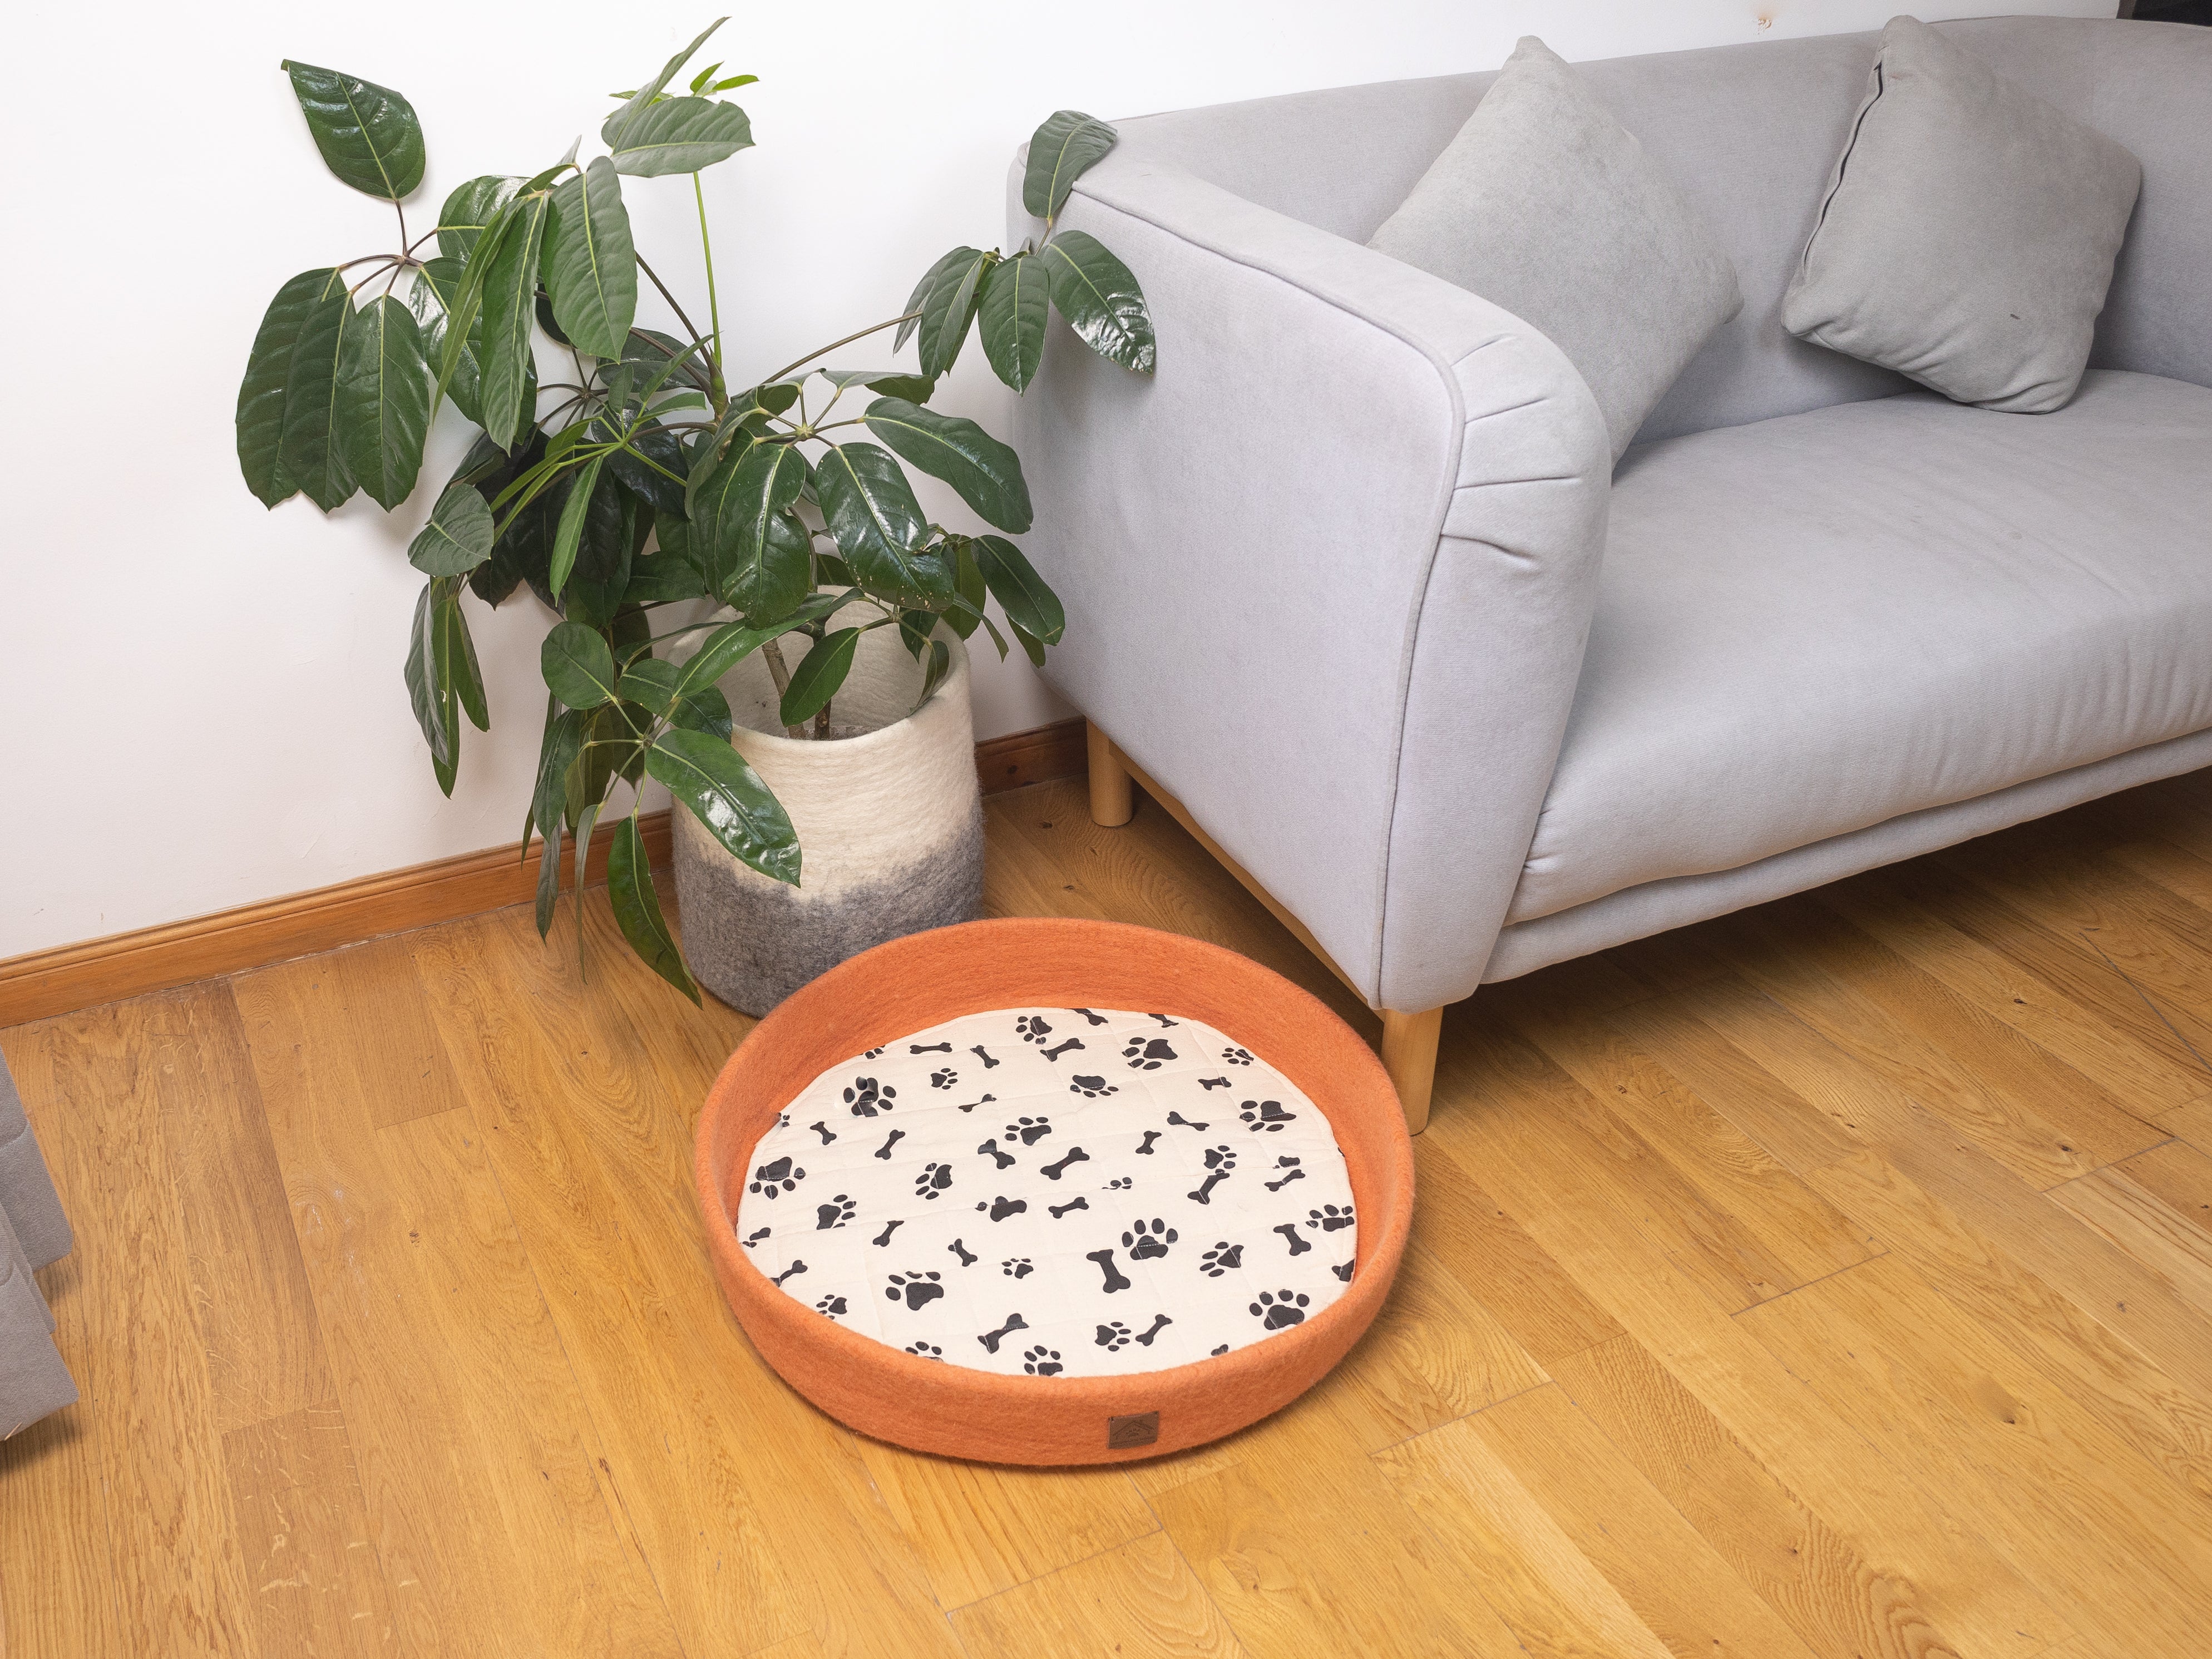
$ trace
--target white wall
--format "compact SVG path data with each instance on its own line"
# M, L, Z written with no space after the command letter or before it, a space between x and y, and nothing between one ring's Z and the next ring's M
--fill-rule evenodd
M0 313L14 318L11 392L0 419L6 485L0 542L0 957L208 912L512 840L522 817L544 695L535 663L546 619L525 593L476 624L495 720L490 738L471 732L455 797L436 791L400 679L404 635L418 585L403 551L459 444L441 422L416 501L390 520L360 497L327 522L303 499L265 513L238 478L230 426L237 379L268 296L295 271L391 246L391 212L325 175L276 65L289 55L398 88L423 118L430 167L410 220L426 227L447 190L476 173L535 171L584 131L589 154L613 89L634 85L714 14L702 4L586 5L580 0L390 0L378 7L125 0L118 6L26 8L9 27L15 83L5 103L9 239ZM1005 162L1041 116L1065 105L1112 117L1318 87L1493 66L1530 30L1571 59L1879 27L1896 0L1147 0L1053 7L994 0L839 0L837 4L748 8L726 25L709 54L763 79L741 93L760 146L707 175L734 383L896 309L926 263L957 241L1000 242ZM683 295L701 292L688 179L625 181L641 248ZM1021 663L978 663L978 735L1024 729L1066 712ZM1003 398L972 345L945 402L1004 430ZM2025 0L2024 11L2112 15L2111 0ZM1919 8L1928 18L1990 10L1969 0Z

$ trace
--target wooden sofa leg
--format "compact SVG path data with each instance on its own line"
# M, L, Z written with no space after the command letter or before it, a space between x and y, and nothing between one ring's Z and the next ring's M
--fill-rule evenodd
M1085 726L1088 758L1090 811L1094 823L1103 827L1118 827L1127 824L1133 816L1132 778L1109 738L1101 728L1086 720Z
M1398 1094L1410 1133L1418 1135L1425 1129L1429 1115L1443 1011L1440 1006L1412 1014L1384 1010L1381 1058Z

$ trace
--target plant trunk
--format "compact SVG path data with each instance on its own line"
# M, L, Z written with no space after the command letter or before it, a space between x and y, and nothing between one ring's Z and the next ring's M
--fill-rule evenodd
M789 687L790 675L780 648L780 641L769 640L762 646L761 653L769 666L779 698L787 694ZM796 739L805 739L808 735L803 726L786 726L786 735Z

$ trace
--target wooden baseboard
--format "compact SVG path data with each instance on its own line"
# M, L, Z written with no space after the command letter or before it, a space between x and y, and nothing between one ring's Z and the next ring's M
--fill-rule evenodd
M0 1028L328 950L382 934L441 922L532 900L542 855L538 843L519 861L512 843L192 919L0 960ZM978 743L975 759L985 793L1080 774L1084 766L1083 722L1079 719ZM671 854L668 813L647 814L641 820L651 862L665 868ZM586 870L586 883L603 881L611 825L595 833Z

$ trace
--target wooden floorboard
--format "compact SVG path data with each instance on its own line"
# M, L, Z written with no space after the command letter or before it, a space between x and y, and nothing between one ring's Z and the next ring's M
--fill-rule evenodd
M2212 1613L2212 777L2189 777L1495 988L1448 1013L1406 1266L1376 1328L1334 1375L1270 1421L1182 1456L1102 1471L1044 1473L966 1466L862 1441L804 1404L760 1364L714 1286L690 1186L691 1138L704 1088L752 1022L675 999L626 953L599 889L544 943L518 908L0 1030L78 1234L76 1254L41 1273L83 1401L0 1446L0 1636L9 1656L391 1654L890 1656L1604 1656L1606 1659L2198 1659ZM1376 1022L1231 877L1150 802L1121 830L1091 824L1079 785L1052 782L988 803L994 911L1112 917L1208 937L1287 973L1372 1036Z

